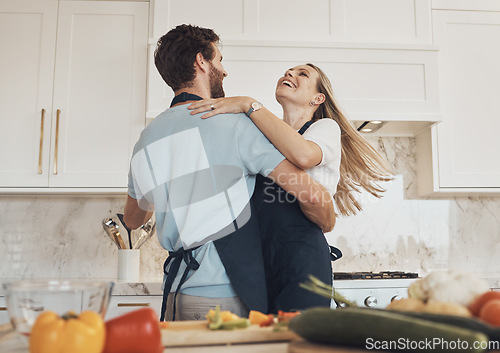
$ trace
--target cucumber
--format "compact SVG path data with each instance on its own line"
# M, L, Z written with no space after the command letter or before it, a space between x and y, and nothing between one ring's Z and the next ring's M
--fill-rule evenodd
M243 328L249 327L251 325L249 319L245 318L239 318L241 319L237 319L229 321L224 322L221 324L220 329L229 330Z
M440 323L447 324L484 333L492 341L500 341L500 329L491 326L475 318L465 317L460 316L446 315L422 312L415 312L397 311L397 313L413 317Z
M314 342L362 347L367 349L400 350L418 352L484 352L488 347L488 337L481 332L441 323L436 323L402 314L385 310L353 308L344 308L333 310L325 307L307 309L300 315L292 319L289 324L290 329L306 339Z

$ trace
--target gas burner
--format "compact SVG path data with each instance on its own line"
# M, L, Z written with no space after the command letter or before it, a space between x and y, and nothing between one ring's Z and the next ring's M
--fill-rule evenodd
M334 280L360 279L390 279L411 278L418 278L418 273L413 273L397 271L385 271L381 272L334 272Z

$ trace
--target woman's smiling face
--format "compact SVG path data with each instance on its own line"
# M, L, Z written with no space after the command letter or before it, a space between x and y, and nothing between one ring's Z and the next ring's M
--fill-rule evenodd
M275 93L276 98L279 103L283 104L284 100L289 100L299 104L308 104L314 98L315 94L319 93L317 89L317 84L319 77L318 72L313 68L307 65L299 65L287 70L284 75L278 81Z

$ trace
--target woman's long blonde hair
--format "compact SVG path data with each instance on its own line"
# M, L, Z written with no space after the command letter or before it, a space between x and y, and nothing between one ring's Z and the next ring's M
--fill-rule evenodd
M323 118L330 118L336 121L340 128L341 132L341 149L340 178L334 198L337 209L343 215L354 215L363 208L353 195L353 191L360 192L362 188L375 197L380 198L385 190L378 183L392 180L393 173L389 170L386 162L377 152L358 132L351 124L339 107L334 97L332 86L329 79L321 69L313 64L306 64L317 71L319 75L317 86L317 90L325 95L325 100L314 113L312 120L316 121Z

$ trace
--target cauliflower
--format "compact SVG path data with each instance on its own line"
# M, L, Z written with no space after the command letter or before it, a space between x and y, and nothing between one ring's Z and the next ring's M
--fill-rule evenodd
M468 307L473 301L477 297L490 289L488 285L485 281L474 276L473 274L448 270L442 271L435 271L411 284L408 289L409 297L421 300L425 302L432 300L440 302L445 302L459 304L463 306Z
M470 311L464 306L459 304L446 302L439 302L434 300L430 300L426 303L418 299L412 298L404 298L406 299L394 300L385 308L391 310L401 311L418 312L424 312L436 314L470 317L471 315Z
M459 304L448 302L440 302L432 300L425 304L423 312L433 313L435 314L450 315L468 317L472 316L469 310L464 306Z
M426 304L422 301L418 299L412 298L403 298L405 299L393 300L386 308L386 309L391 310L401 311L420 312L424 311L425 306Z

